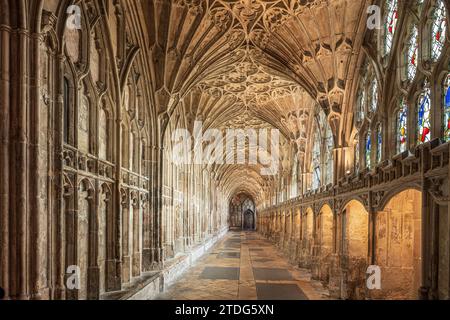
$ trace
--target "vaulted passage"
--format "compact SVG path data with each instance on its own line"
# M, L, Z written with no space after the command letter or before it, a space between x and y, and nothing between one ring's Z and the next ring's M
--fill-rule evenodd
M445 0L65 0L1 0L0 5L0 287L5 299L95 300L100 299L356 299L450 299L450 211L449 207L450 109L450 59L449 2Z
M183 300L322 300L329 299L328 292L319 281L311 281L311 275L307 270L297 268L281 255L273 244L253 232L242 232L234 231L229 233L216 245L191 269L187 275L169 287L166 293L159 295L156 299Z

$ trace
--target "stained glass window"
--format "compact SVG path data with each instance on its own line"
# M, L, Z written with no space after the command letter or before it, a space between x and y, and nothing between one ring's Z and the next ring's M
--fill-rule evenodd
M428 81L425 81L423 92L420 94L417 105L417 117L418 139L418 144L430 141L431 135L431 106L430 95L431 93Z
M437 0L436 7L433 13L432 36L432 59L435 61L440 57L445 43L446 36L447 22L446 11L444 3L442 0Z
M375 112L377 110L378 100L378 84L376 79L377 78L373 79L371 86L370 95L370 110L371 112Z
M389 55L391 50L394 37L396 29L397 29L398 15L398 7L397 0L387 0L386 3L386 14L385 37L385 55Z
M444 117L443 121L444 127L444 140L448 142L449 140L450 142L450 73L449 73L446 78L444 82L444 108L443 113Z
M408 129L407 120L407 111L408 109L406 104L404 100L401 101L400 110L398 111L397 118L397 131L398 129L397 138L397 153L401 153L407 150L407 133Z
M371 134L371 130L369 130L367 134L366 141L365 152L366 162L366 166L367 168L371 168L371 155L372 143Z
M383 141L382 134L382 128L381 124L378 124L377 129L377 152L376 156L377 160L377 163L380 163L382 159L382 145Z
M407 55L407 74L408 80L413 80L416 74L417 69L418 57L418 30L416 26L415 25L412 29L409 40Z

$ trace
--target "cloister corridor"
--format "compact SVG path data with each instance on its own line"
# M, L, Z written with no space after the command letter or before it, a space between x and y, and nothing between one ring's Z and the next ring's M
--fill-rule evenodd
M29 300L83 301L142 300L148 305L166 300L305 300L324 300L320 304L359 300L450 300L450 4L450 0L0 0L0 300L14 303Z
M321 300L330 299L329 293L319 281L311 280L311 274L307 270L296 267L285 258L272 243L255 232L231 231L218 243L184 275L156 299L165 300L308 300Z

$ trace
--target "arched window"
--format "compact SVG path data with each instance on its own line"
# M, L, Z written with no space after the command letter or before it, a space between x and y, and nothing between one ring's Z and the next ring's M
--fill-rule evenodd
M366 94L364 86L364 84L360 87L358 94L358 98L357 102L356 119L358 124L361 124L365 117L365 110L366 98ZM363 83L365 82L365 78L363 81Z
M372 81L370 91L370 102L369 107L371 112L376 112L378 105L378 83L376 78L374 76L374 79Z
M390 54L396 29L397 29L398 15L398 5L397 0L386 0L386 10L385 33L385 48L384 48L386 56Z
M69 144L70 117L70 87L68 79L64 77L64 90L63 95L64 93L63 99L63 103L64 113L63 118L64 116L63 129L64 142Z
M382 146L383 142L382 133L382 126L380 122L377 127L377 152L376 157L377 163L380 163L382 159Z
M438 0L436 3L436 6L433 12L433 18L432 29L431 46L432 50L431 54L434 61L438 60L442 53L446 38L447 22L446 11L444 3L442 0Z
M418 57L418 30L416 26L413 26L409 39L408 43L407 58L407 79L411 81L415 78L416 73L417 69Z
M372 142L371 135L371 131L369 128L369 130L366 137L365 153L366 163L366 167L370 169L371 167L371 156Z
M443 118L444 136L444 140L448 142L449 140L450 142L450 72L445 79L444 82L444 100L443 107L444 105L443 112Z
M426 81L422 92L419 97L417 104L417 120L418 140L418 144L430 141L431 137L431 105L430 96L431 92L430 87L428 81Z
M397 131L398 129L397 136L397 153L401 153L407 150L407 133L408 129L407 118L407 112L408 108L404 99L401 100L400 108L397 114Z

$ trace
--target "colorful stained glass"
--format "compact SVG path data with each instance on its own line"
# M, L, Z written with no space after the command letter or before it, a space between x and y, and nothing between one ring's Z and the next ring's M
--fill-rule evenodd
M432 58L435 62L441 56L442 52L445 42L446 38L447 22L446 11L444 3L442 0L438 0L436 3L436 6L433 13L432 36Z
M409 42L407 54L407 74L408 80L413 80L416 74L418 61L418 30L416 26L415 25L412 29L411 34L409 40Z
M431 135L431 102L430 98L431 92L428 82L425 82L423 91L420 95L417 104L417 117L418 139L418 144L430 141Z
M371 153L372 145L371 136L371 132L369 129L369 131L366 138L365 154L366 160L366 166L367 168L371 168Z
M449 73L446 78L444 82L444 108L443 113L444 117L443 121L444 131L444 140L448 142L449 140L450 142L450 73Z
M398 15L398 5L397 0L387 0L386 3L386 14L385 37L385 55L389 55L392 48L392 45L396 29L397 29Z
M382 159L382 145L383 141L382 134L382 128L381 124L378 124L377 129L377 153L376 157L377 159L377 163L380 163Z
M401 153L407 150L407 134L408 130L407 117L407 111L408 109L406 104L404 100L402 100L397 116L397 126L398 130L397 137L397 153Z

